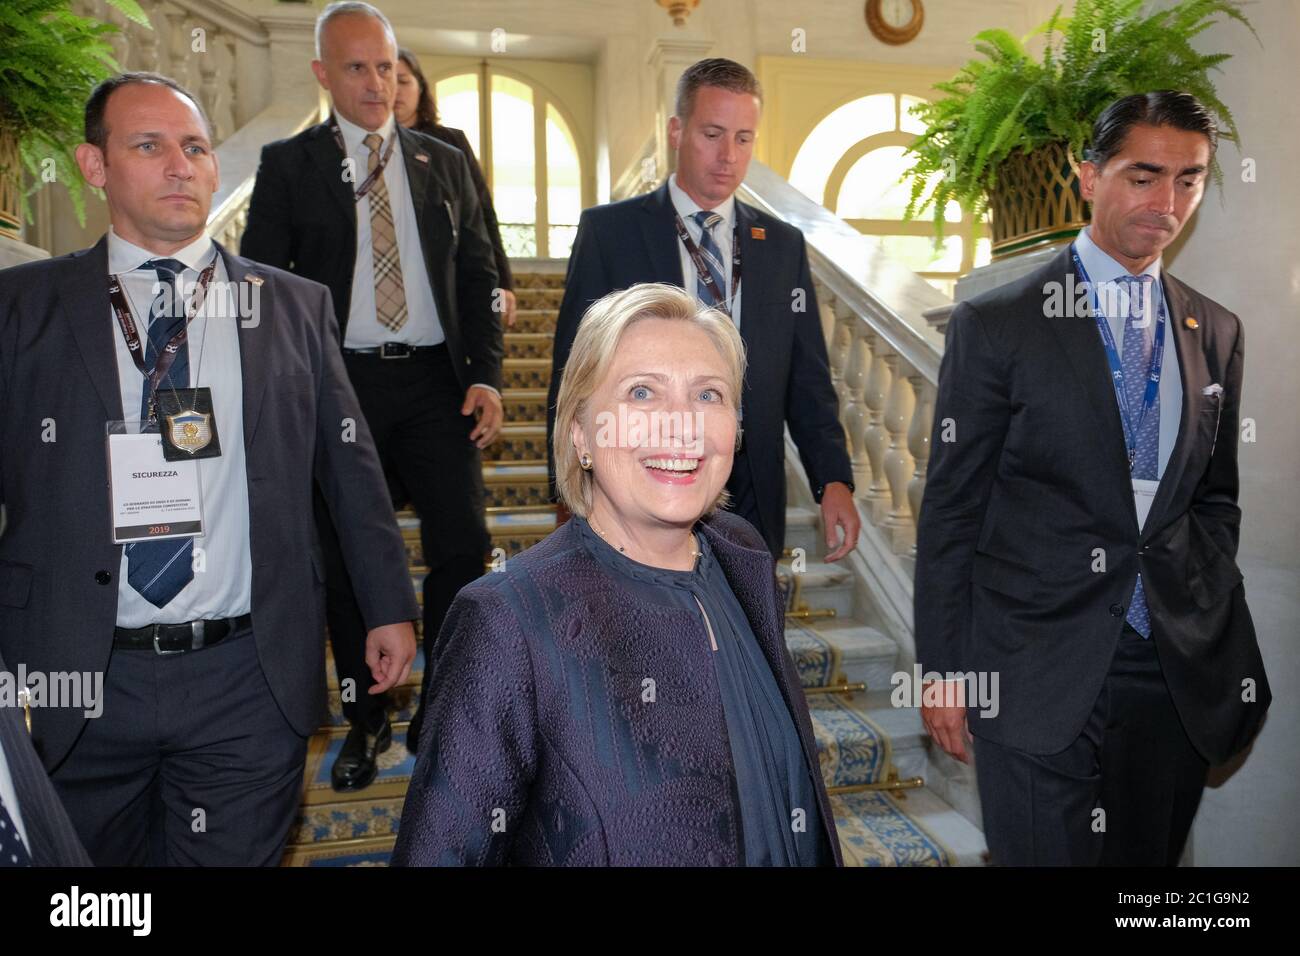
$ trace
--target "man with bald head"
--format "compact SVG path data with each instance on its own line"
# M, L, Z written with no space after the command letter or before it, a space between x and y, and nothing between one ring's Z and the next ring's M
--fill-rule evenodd
M494 441L501 427L502 332L495 310L503 305L493 252L466 157L458 149L395 123L397 48L391 24L377 8L363 2L329 3L316 22L317 57L311 68L333 103L329 121L264 148L240 250L246 255L319 281L330 287L342 334L343 360L386 467L407 491L420 518L423 555L428 572L423 583L423 638L427 662L447 608L460 588L483 573L488 545L480 451ZM327 619L350 732L331 770L333 788L349 792L369 786L377 774L377 756L392 744L384 697L369 679L358 607L359 585L339 558L330 511L320 502L318 517L327 570ZM418 712L406 741L413 750L419 727Z
M8 522L0 542L0 657L32 685L31 738L91 859L98 865L253 865L278 863L299 802L307 739L324 715L323 564L313 545L313 477L330 503L350 569L360 581L374 679L385 688L405 680L415 653L412 621L417 612L377 455L338 353L338 329L325 287L231 254L204 233L219 170L206 119L191 93L159 74L132 73L106 80L89 98L77 161L86 180L106 193L111 229L94 248L0 272L0 484Z

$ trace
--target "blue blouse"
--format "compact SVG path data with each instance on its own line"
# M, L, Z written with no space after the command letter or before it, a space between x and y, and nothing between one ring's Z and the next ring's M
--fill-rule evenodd
M701 553L692 571L661 570L632 560L605 541L584 519L574 516L586 548L602 564L620 573L640 600L702 614L716 647L713 657L735 772L736 796L740 811L744 864L751 866L834 866L821 821L816 792L796 728L768 662L739 603L702 534L694 536Z

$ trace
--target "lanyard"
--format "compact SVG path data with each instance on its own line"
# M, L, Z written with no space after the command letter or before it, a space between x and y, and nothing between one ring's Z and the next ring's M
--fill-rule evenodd
M733 226L732 259L732 270L730 294L724 297L705 262L702 253L690 237L680 215L675 213L675 223L678 234L695 266L699 281L707 287L721 310L734 319L732 312L735 297L738 293L741 281L741 257L739 239L738 220Z
M156 356L154 370L145 369L145 350L142 342L120 279L116 274L110 274L108 290L111 304L134 364L147 380L150 398L150 422L154 420L154 398L159 384L168 373L187 337L189 324L206 298L208 286L215 272L216 260L215 254L213 260L202 272L195 295L185 308L185 324L166 344L161 353Z
M1111 374L1112 383L1120 409L1131 470L1135 467L1137 436L1146 415L1154 405L1157 397L1163 360L1165 325L1165 303L1162 295L1157 315L1154 343L1140 413L1134 420L1125 389L1122 362L1109 323L1100 308L1100 301L1075 246L1071 244L1071 251L1075 265L1085 286L1090 289L1094 301L1093 316L1099 329Z
M398 138L396 127L384 152L374 169L369 172L367 176L357 188L354 195L354 202L358 202L370 191L378 177L382 174L393 152ZM341 151L346 158L348 152L340 128L335 117L331 113L329 126Z

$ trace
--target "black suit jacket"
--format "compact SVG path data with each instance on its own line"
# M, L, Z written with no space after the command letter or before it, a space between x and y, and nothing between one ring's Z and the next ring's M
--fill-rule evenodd
M399 144L415 211L427 273L446 340L462 389L481 383L501 389L504 347L500 321L493 309L498 283L494 254L465 156L457 149L424 134L397 125ZM345 341L356 255L356 206L352 183L343 181L343 154L327 124L319 124L291 138L264 146L240 248L242 255L326 284L330 290L340 329L340 341ZM389 197L395 205L403 197Z
M829 371L826 349L802 232L738 200L735 205L742 262L740 329L748 362L743 398L745 457L737 459L736 467L749 466L759 506L759 529L773 554L779 556L784 545L785 499L784 426L788 423L816 497L829 482L852 482L852 472ZM559 382L581 319L594 300L644 281L685 285L669 187L666 182L651 193L583 211L570 260L555 337L548 409L548 450L551 444Z
M1001 713L995 718L969 717L972 733L1034 753L1056 753L1077 737L1093 707L1115 651L1140 568L1163 673L1190 740L1210 763L1222 763L1249 743L1272 700L1236 560L1239 530L1237 451L1244 343L1238 317L1165 272L1163 280L1184 393L1180 420L1179 434L1143 530L1139 532L1120 418L1101 341L1092 315L1047 317L1044 300L1052 282L1064 288L1074 269L1068 248L1031 275L958 305L950 321L940 374L928 475L919 519L915 593L915 629L918 660L927 671L998 671ZM1219 397L1203 393L1213 382L1223 386Z
M219 247L231 282L262 279L257 320L239 326L251 547L253 628L262 670L279 707L298 734L310 735L325 712L323 568L313 520L312 479L318 480L332 511L367 628L418 618L405 554L373 443L344 368L328 290L316 283L232 255ZM123 418L107 281L107 239L88 250L0 271L0 494L8 519L0 544L0 650L12 666L44 671L103 671L108 664L116 620L121 546L111 543L105 423ZM33 738L46 766L53 771L69 752L84 722L81 710L33 710ZM355 421L355 441L342 440L346 420ZM41 440L49 421L56 428L54 441Z
M22 707L0 707L0 742L13 783L27 838L29 853L34 866L90 866L91 862L28 736ZM7 670L4 660L0 655L0 673Z

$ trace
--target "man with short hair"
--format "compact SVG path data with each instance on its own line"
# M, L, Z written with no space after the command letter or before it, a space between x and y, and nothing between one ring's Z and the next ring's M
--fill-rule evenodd
M610 292L641 282L669 282L683 287L705 303L725 310L736 323L746 344L748 364L743 399L743 442L728 482L731 509L755 525L775 558L783 554L786 507L784 429L787 422L820 509L829 562L839 560L855 548L861 524L853 498L852 471L833 387L803 236L796 228L734 198L751 160L761 106L761 90L752 72L732 60L713 58L697 62L682 73L668 130L677 170L654 192L583 212L572 251L555 336L548 408L548 447L554 425L554 407L565 365L580 320L591 303Z
M994 864L1174 865L1179 861L1211 764L1221 764L1250 744L1272 699L1235 558L1239 532L1237 450L1245 333L1238 317L1162 269L1162 255L1198 207L1218 136L1214 119L1191 94L1165 91L1125 97L1098 118L1080 176L1082 196L1093 204L1091 225L1047 264L1024 278L956 305L939 376L930 465L919 519L915 595L916 656L926 671L953 678L943 702L922 707L926 728L945 751L964 761L973 742L987 842ZM983 712L969 707L958 674L998 675L999 697Z
M0 542L0 651L13 669L103 679L99 714L79 706L32 706L32 738L91 858L98 864L274 865L279 861L300 800L307 741L324 716L321 565L312 520L313 477L331 503L350 568L360 581L374 677L385 688L406 679L415 653L412 621L417 611L377 455L337 351L338 328L325 287L228 253L204 233L219 170L206 119L193 96L165 76L135 72L108 79L92 93L85 111L86 140L75 154L85 180L106 193L111 229L94 248L0 272L0 482L8 522Z
M317 57L311 68L333 102L331 120L264 148L241 247L245 254L329 285L341 326L344 361L383 460L407 492L419 517L426 574L423 584L423 644L428 662L448 607L459 589L482 574L489 544L480 451L497 439L504 414L501 401L503 338L496 307L500 302L495 260L467 160L458 149L395 123L397 45L390 23L379 10L361 1L328 4L316 21ZM322 504L317 513L327 560L327 615L345 713L352 727L330 773L335 790L352 791L370 785L377 772L377 756L390 745L392 733L383 698L370 684L357 605L358 590L334 547L330 513ZM424 698L410 725L406 745L415 751Z

